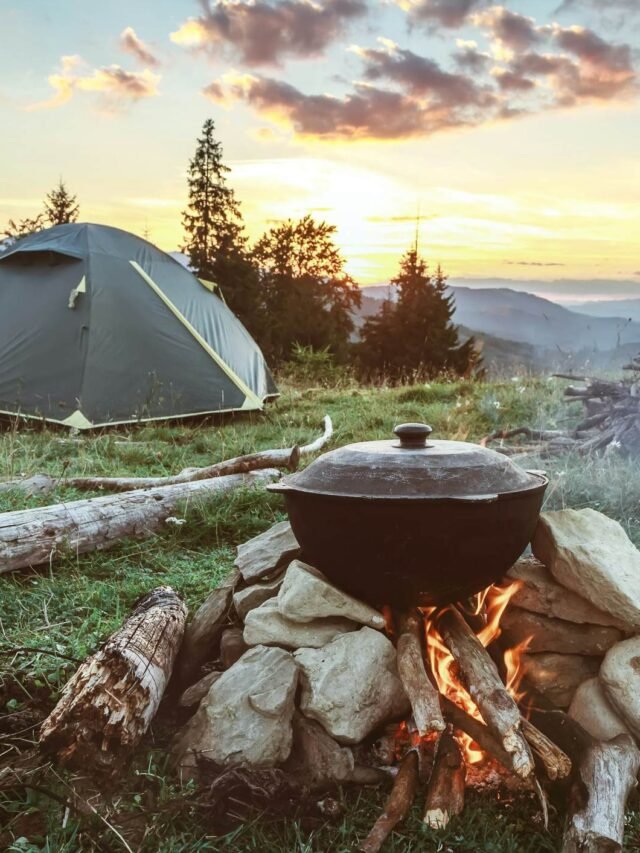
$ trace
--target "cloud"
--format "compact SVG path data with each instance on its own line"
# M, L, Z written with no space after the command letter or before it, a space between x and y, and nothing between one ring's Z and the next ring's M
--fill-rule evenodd
M536 88L536 83L529 78L510 70L499 68L492 69L492 74L495 78L501 90L507 92L528 92Z
M60 107L70 101L76 91L99 93L101 106L108 112L118 112L124 105L158 95L158 84L162 78L147 69L140 72L128 71L117 65L107 66L83 73L83 69L86 65L80 56L62 56L59 71L49 76L48 81L54 92L50 99L26 106L27 111Z
M529 261L521 261L506 261L507 265L512 265L529 266L536 267L553 267L564 266L567 264L560 262L551 262Z
M564 28L554 25L553 30L554 38L560 47L576 56L582 61L594 67L613 72L627 72L633 70L630 46L625 44L615 44L608 42L589 29L581 26L575 26Z
M472 22L477 26L486 29L495 38L499 45L513 51L521 51L529 48L540 40L543 32L537 27L534 19L514 12L502 6L493 6L473 16Z
M460 68L475 74L480 74L484 72L491 61L491 56L484 52L479 51L476 41L459 39L456 41L457 49L453 54L453 59Z
M121 49L125 52L133 56L142 63L153 68L157 68L160 64L160 62L143 40L139 38L134 29L129 26L124 29L120 35L119 42Z
M472 11L484 5L487 0L396 0L397 4L406 11L413 22L448 28L456 28L461 26Z
M230 48L240 61L249 66L279 65L285 57L310 58L319 56L341 34L350 21L365 16L367 9L365 0L324 0L320 3L313 3L306 0L281 0L277 4L265 0L219 0L213 6L205 2L202 16L188 19L170 38L175 44L207 50L218 56L221 46Z

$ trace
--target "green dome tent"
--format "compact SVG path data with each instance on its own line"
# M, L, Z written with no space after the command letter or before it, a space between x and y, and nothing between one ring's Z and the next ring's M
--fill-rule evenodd
M0 413L43 419L81 429L123 423L190 416L226 411L261 409L266 399L278 393L259 347L228 307L182 265L149 243L121 229L91 224L66 224L27 236L0 254Z

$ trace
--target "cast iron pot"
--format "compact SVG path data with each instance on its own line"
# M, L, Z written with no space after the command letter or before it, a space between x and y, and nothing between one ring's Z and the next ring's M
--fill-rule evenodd
M345 591L376 606L439 605L462 600L501 579L529 543L535 529L548 479L541 473L524 471L501 453L470 443L453 441L427 441L433 429L425 424L404 424L394 429L397 440L354 443L322 455L304 470L267 487L283 494L292 528L302 550L302 559L323 572L333 583Z

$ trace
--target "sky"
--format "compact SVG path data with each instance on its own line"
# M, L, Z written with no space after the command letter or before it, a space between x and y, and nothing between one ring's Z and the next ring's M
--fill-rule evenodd
M388 281L417 232L422 253L454 278L529 280L602 280L602 287L590 287L588 299L640 294L640 0L507 0L500 6L485 0L152 0L0 0L0 223L35 215L60 176L81 201L81 220L114 225L148 237L167 252L181 246L188 163L204 120L212 117L251 240L284 219L311 215L335 225L348 270L361 285Z

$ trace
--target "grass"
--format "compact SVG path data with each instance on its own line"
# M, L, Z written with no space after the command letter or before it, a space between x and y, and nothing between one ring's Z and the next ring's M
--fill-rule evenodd
M0 617L0 749L27 749L38 721L52 707L75 665L71 659L82 659L116 628L139 595L162 582L177 588L192 610L231 568L236 545L285 516L279 497L262 492L242 492L185 507L186 524L142 542L126 542L109 551L59 561L44 569L3 576ZM309 441L319 432L323 414L331 414L335 428L333 445L388 436L397 422L416 420L432 423L434 436L473 440L498 428L564 426L568 416L555 383L520 377L499 383L451 382L392 388L287 388L281 399L264 414L242 416L204 424L147 426L72 439L67 434L40 428L8 429L0 435L0 475L15 476L44 472L53 475L161 475L264 448ZM173 720L160 721L136 755L131 770L114 799L104 805L104 816L128 838L133 849L153 851L349 851L368 830L384 797L384 791L345 791L339 794L342 816L336 821L311 821L305 816L280 822L264 816L216 838L193 789L178 789L167 766L165 748ZM396 853L415 851L557 851L562 828L555 818L548 834L541 829L531 803L476 796L443 834L426 831L416 812L393 836L384 849ZM614 457L588 462L568 456L553 461L527 460L528 467L545 467L552 478L546 508L591 506L617 518L640 546L640 473ZM96 817L70 818L63 829L61 806L42 793L24 791L0 795L0 846L10 850L33 851L124 850L116 835ZM0 494L0 512L81 497L62 486L52 496L28 498L18 492ZM626 850L640 850L640 819L630 815ZM62 781L55 789L65 794Z

